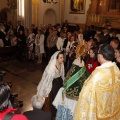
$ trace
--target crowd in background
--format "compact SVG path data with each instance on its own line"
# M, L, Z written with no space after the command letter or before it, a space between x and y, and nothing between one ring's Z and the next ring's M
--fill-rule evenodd
M84 29L78 25L75 25L75 27L70 27L67 20L61 25L58 22L57 24L53 26L51 24L40 26L42 27L36 27L33 23L30 28L25 28L21 25L21 21L18 21L17 24L16 28L14 28L11 22L5 23L0 22L0 47L16 46L17 50L17 56L16 56L20 61L24 58L28 60L29 61L34 61L36 57L37 59L37 63L42 63L43 57L44 56L46 61L48 62L49 61L51 56L58 50L64 51L65 62L66 68L66 72L70 67L70 63L71 65L74 59L74 54L75 48L77 45L79 41L84 40L89 43L88 44L88 51L89 55L87 56L87 60L85 60L90 73L91 73L91 67L90 63L97 60L96 59L97 49L100 44L109 44L113 47L116 52L115 56L115 60L118 64L119 60L117 58L119 57L119 53L120 49L119 44L119 38L115 35L117 35L116 31L109 30L108 28L104 27L102 30L96 29L94 25L88 26ZM95 66L99 65L95 62Z

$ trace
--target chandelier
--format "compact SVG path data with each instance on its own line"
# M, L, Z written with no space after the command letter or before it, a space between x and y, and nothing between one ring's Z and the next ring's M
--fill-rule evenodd
M48 3L55 4L59 2L59 0L43 0L43 2Z

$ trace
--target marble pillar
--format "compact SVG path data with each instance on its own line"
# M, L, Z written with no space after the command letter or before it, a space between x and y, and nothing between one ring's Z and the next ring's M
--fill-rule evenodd
M39 0L32 0L32 24L36 24L34 25L38 27L39 25L39 8L40 4Z
M60 23L63 23L64 21L64 13L63 15L65 8L65 0L59 0L60 4L59 2L60 8Z
M26 28L30 28L32 23L32 0L25 0L24 3L25 3L24 6L24 25Z

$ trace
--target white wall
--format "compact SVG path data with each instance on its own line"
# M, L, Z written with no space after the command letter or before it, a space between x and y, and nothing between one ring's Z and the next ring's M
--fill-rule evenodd
M56 22L60 22L60 15L59 17L60 13L59 3L55 4L44 3L42 0L40 0L40 11L39 15L40 25L43 25L44 21L43 23L43 18L45 13L47 9L53 9L51 10L55 11L56 18ZM49 19L48 20L49 22Z
M85 3L85 14L72 14L68 13L70 12L70 0L65 0L65 9L64 20L68 20L68 22L73 23L83 23L83 25L86 21L86 17L87 11L89 7L89 5L91 2L91 0L86 0Z

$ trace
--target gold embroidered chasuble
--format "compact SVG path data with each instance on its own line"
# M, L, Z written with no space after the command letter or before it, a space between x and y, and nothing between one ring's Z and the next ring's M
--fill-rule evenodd
M104 64L96 68L93 72L85 82L81 91L79 95L79 98L76 107L75 111L74 120L120 120L120 71L116 65L115 63L109 62L108 63L104 63Z

